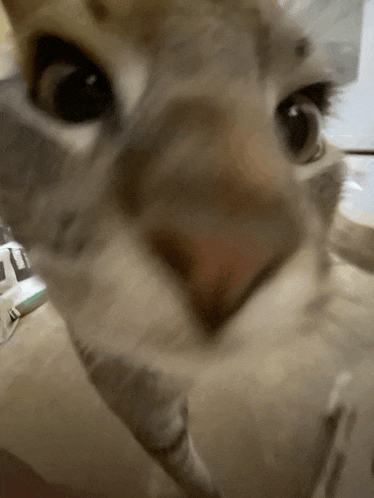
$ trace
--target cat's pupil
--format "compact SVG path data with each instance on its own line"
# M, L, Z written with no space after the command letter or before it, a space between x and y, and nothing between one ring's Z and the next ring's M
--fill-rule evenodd
M303 99L299 102L295 103L292 99L282 104L278 109L279 114L282 139L286 147L287 153L291 155L292 160L297 163L302 164L306 163L314 159L318 155L320 134L320 112L316 105Z
M289 146L292 151L297 154L302 151L306 144L308 140L309 136L312 131L313 123L311 123L313 118L302 109L301 106L294 105L290 109L288 115L288 130L287 128L288 142Z
M78 68L77 70L60 82L56 89L53 97L54 103L54 112L62 119L68 121L77 123L96 119L111 107L113 103L113 97L109 83L105 77L99 72L88 72L87 70Z

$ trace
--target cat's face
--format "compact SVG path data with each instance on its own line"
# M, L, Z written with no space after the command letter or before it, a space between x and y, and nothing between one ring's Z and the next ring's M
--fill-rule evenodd
M86 221L94 234L100 211L110 214L139 248L165 272L181 290L186 307L209 333L213 332L267 281L276 275L307 240L319 247L325 226L308 199L308 191L297 182L297 176L321 166L330 151L321 134L321 121L328 108L331 83L316 60L314 47L298 28L289 25L273 3L208 1L122 2L5 1L18 40L18 57L26 79L32 102L54 119L61 119L79 129L93 123L100 128L99 144L82 166L77 167L77 159L68 160L60 172L49 176L39 194L49 206L39 221L34 220L32 237L40 244L63 246L67 232L87 231L77 219L91 204L96 214ZM90 244L86 241L74 242L79 248L72 257L82 257ZM71 256L71 249L59 247L58 257ZM28 246L31 234L22 237ZM49 234L46 226L54 225Z

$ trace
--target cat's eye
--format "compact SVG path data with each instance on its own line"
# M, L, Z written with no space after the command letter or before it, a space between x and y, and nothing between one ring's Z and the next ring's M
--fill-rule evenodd
M110 83L106 77L94 64L88 63L82 66L60 62L57 62L45 68L41 73L36 83L34 90L34 101L41 109L65 121L73 123L80 123L97 119L105 112L112 108L113 104L113 96Z
M292 161L298 164L305 164L316 161L322 157L324 153L324 147L321 135L321 113L317 105L304 95L300 94L295 94L287 99L278 106L277 113L277 120L280 130L281 140L288 155Z

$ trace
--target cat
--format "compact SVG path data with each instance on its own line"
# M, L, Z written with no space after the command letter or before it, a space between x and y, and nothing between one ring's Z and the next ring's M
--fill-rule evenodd
M329 295L330 234L345 172L343 153L328 142L320 130L334 97L335 86L319 57L318 47L270 0L91 0L3 1L13 29L16 55L24 80L14 78L2 91L3 134L0 173L0 217L7 222L48 285L49 297L66 322L74 346L99 394L144 448L189 497L311 496L329 447L337 412L326 409L335 378L344 362L318 335ZM319 354L321 344L331 355ZM213 413L216 427L209 427ZM311 392L309 399L299 393Z

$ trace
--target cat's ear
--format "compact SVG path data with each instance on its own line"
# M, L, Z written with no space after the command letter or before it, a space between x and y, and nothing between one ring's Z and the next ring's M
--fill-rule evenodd
M327 63L331 70L332 79L341 85L353 82L358 76L363 13L364 0L279 0L280 4L297 23L301 25L314 40L323 47L327 55Z

